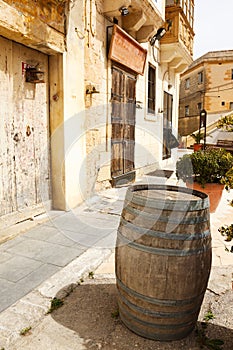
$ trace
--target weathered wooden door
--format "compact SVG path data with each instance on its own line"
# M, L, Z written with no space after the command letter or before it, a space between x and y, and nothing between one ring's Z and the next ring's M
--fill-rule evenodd
M48 91L48 56L37 51L3 38L0 38L0 44L1 48L0 57L0 116L1 120L0 129L0 174L1 178L0 187L0 215L11 214L20 215L19 219L25 219L27 215L32 216L44 211L44 204L50 199L49 130ZM31 83L27 83L25 79L25 63L33 66L39 63L45 73L45 83L37 84Z
M112 67L112 111L111 118L112 128L111 151L111 174L113 181L113 186L130 182L135 178L134 164L135 134L135 118L136 96L136 76L128 73L116 67Z
M173 101L173 97L172 95L167 93L168 92L164 92L164 100L163 105L164 103L163 122L163 159L166 159L171 157L171 149L169 144L170 138L169 140L169 136L172 132L172 115Z

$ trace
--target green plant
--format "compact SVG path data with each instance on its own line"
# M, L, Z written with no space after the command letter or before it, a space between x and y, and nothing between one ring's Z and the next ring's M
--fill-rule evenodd
M24 336L31 330L31 326L24 328L20 331L20 335Z
M229 115L223 117L218 121L217 128L225 130L229 132L233 132L233 114Z
M204 133L201 133L200 131L197 133L193 133L190 135L195 141L195 143L200 144L200 141L204 139Z
M90 271L88 276L90 279L94 279L94 272Z
M78 282L77 284L80 285L84 282L84 279L82 277Z
M233 167L231 167L222 178L221 181L221 183L225 185L226 190L229 190L233 188Z
M224 341L220 339L211 339L207 337L206 332L207 327L207 323L203 322L201 322L201 327L199 327L197 326L195 330L195 334L197 337L197 341L200 346L201 350L202 348L206 348L212 350L222 350L222 346L224 343Z
M211 310L209 309L205 315L204 316L204 321L208 322L210 320L214 318L214 316Z
M233 157L230 153L223 149L216 149L208 148L210 149L202 150L190 154L186 154L177 161L176 166L176 175L178 179L182 179L184 181L194 181L200 184L204 187L206 183L222 183L228 188L233 188L233 179L231 176L231 170L233 166Z
M47 313L48 313L48 314L53 312L55 310L59 308L64 304L63 300L59 299L55 297L51 300L51 304L50 308Z
M222 226L217 230L224 236L226 236L226 237L225 241L229 241L228 242L232 240L233 238L233 224L228 225Z
M117 310L111 313L112 318L118 318L119 316L119 310Z
M212 350L222 350L222 346L224 343L224 341L220 339L211 339L207 337L206 332L208 326L208 322L214 318L214 316L211 309L209 307L209 309L203 318L205 322L201 322L199 327L197 324L195 331L195 333L197 337L197 341L200 346L201 350L202 348L206 348Z

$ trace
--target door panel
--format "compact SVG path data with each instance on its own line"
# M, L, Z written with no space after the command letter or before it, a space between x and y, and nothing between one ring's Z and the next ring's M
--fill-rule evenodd
M166 159L171 157L171 149L169 145L169 135L172 131L172 115L173 101L173 97L172 95L167 93L168 92L164 92L164 103L163 122L163 159Z
M1 146L0 163L1 171L0 196L1 210L0 215L8 214L18 211L29 209L50 199L50 177L49 154L49 123L48 100L48 82L39 84L26 83L25 78L24 63L35 65L39 63L45 72L45 77L48 77L48 56L37 51L3 38L0 38L1 53L0 56L0 108L1 126L0 124ZM7 100L5 97L5 91L7 91Z
M124 128L123 124L124 120L124 82L125 78L123 72L117 69L112 68L112 73L112 113L111 118L112 128L111 153L112 151L111 158L111 168L112 176L118 176L123 174L124 165L123 167L124 159L123 154L124 150L123 149L123 145L122 141L124 137Z
M135 116L136 108L135 110L136 102L136 77L123 71L116 67L112 67L112 116L111 120L112 124L112 152L111 173L112 177L115 177L126 174L134 170L134 159L135 137Z
M12 121L13 117L12 102L12 67L7 63L12 54L12 49L11 42L8 40L0 37L0 44L1 48L0 53L0 122L0 180L1 178L0 187L0 216L11 212L15 210L17 206L16 202L15 189L14 162L14 143L12 140Z

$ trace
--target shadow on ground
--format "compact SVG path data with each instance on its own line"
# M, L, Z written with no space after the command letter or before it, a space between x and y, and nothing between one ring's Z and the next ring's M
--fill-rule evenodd
M167 350L172 349L181 350L198 350L202 348L199 342L198 334L194 330L189 336L182 340L171 342L162 342L146 339L139 336L127 329L116 314L118 309L117 302L117 293L115 281L104 280L90 280L76 287L71 294L64 299L64 305L52 313L52 316L55 321L67 328L76 332L83 340L87 350L133 350L137 349L142 350ZM218 338L224 341L224 345L218 348L208 348L215 350L233 350L233 329L228 328L218 324L214 324L218 318L217 316L215 321L208 322L207 328L205 332L209 339ZM199 321L197 326L200 331L203 327ZM207 298L208 305L206 305L207 310L211 299ZM206 346L202 349L208 349Z

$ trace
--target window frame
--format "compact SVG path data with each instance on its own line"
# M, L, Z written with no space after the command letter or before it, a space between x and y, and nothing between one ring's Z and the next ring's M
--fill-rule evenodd
M199 85L203 84L204 80L204 71L203 70L199 72L198 73L198 85Z
M185 90L189 90L190 88L190 77L189 77L185 79Z
M147 114L154 115L155 115L156 111L156 67L152 66L154 65L149 64L148 67L148 73L147 78L148 76L147 87Z
M197 105L197 109L199 113L202 109L202 102L198 102ZM199 108L199 106L200 106L200 107Z

